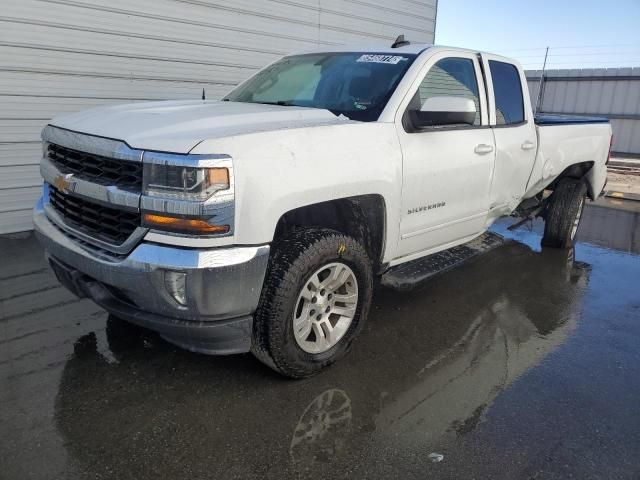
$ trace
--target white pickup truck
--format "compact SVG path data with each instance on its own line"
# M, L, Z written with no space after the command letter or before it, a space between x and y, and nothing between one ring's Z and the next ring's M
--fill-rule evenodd
M281 374L296 378L312 375L345 354L363 325L371 302L374 279L443 251L475 240L500 216L545 217L544 244L561 248L572 246L586 197L593 200L603 191L612 133L606 119L533 116L524 72L514 60L477 51L400 42L385 48L340 47L287 56L259 71L219 101L199 100L143 103L95 109L56 118L44 129L41 168L45 188L33 214L37 233L59 280L79 296L89 297L117 317L159 332L166 340L193 351L222 355L250 351Z

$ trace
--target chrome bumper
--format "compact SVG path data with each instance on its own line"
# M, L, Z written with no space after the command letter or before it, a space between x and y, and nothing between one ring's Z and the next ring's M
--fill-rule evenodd
M34 224L36 233L61 281L78 295L90 297L108 311L133 322L157 331L168 340L189 349L209 353L233 353L250 350L252 315L257 306L266 270L269 252L269 245L258 246L206 249L187 249L143 242L125 257L110 259L94 254L70 238L48 219L41 198L34 210ZM186 304L182 305L174 298L165 285L165 275L177 272L185 274Z

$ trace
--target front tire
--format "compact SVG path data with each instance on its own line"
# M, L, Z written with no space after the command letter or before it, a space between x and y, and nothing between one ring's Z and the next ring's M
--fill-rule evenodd
M581 219L584 206L586 200L587 188L586 184L581 179L565 178L560 180L555 189L550 200L546 213L544 235L542 241L542 245L547 247L562 248L570 248L574 245L579 223Z
M371 261L362 245L351 237L334 230L317 228L306 228L296 230L275 242L254 322L252 351L258 359L283 375L293 378L302 378L314 375L346 354L362 327L370 306L373 286Z

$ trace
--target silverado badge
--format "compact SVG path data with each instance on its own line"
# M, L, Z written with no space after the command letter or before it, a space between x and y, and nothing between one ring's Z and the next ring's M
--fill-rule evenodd
M420 206L408 209L408 214L412 214L430 210L443 207L446 205L446 201L443 201L432 204Z
M63 193L68 194L74 191L76 183L73 179L74 174L60 174L55 177L53 183L54 187Z

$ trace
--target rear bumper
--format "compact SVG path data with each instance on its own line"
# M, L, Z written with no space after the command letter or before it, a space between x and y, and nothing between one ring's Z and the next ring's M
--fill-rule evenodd
M88 250L61 230L47 218L41 200L34 210L35 230L61 283L81 297L89 297L109 312L131 322L156 331L168 340L190 350L221 354L249 351L251 340L252 315L257 307L268 260L269 246L239 247L207 249L188 249L142 242L126 257L109 258ZM177 275L184 283L184 304L177 300L166 285L167 279Z

